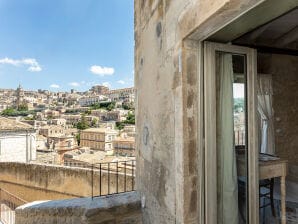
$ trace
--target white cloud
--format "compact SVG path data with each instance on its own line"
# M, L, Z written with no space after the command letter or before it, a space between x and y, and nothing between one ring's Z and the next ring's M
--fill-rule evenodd
M25 65L29 67L28 68L27 70L33 72L39 72L43 70L39 64L36 59L32 58L27 58L19 60L17 60L9 58L5 57L7 58L4 58L0 59L0 64L7 64L15 66Z
M59 88L61 87L57 84L52 84L51 83L50 88Z
M122 80L118 80L117 83L120 83L118 84L124 85L125 83L126 82Z
M103 67L96 65L94 65L90 67L90 72L92 72L94 74L102 76L109 75L113 75L114 73L114 68L110 67Z
M42 71L42 68L40 66L36 67L30 66L28 69L28 71L34 72L38 72Z
M68 83L68 85L75 87L77 87L81 85L77 82L70 82L72 83Z
M111 88L111 84L108 82L103 82L102 85L107 87L110 88Z

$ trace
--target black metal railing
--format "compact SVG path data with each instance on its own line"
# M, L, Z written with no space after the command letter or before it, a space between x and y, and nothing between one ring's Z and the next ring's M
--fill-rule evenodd
M237 146L240 145L245 145L245 131L239 130L238 130L234 132L235 145Z
M28 202L9 192L5 190L0 188L0 223L9 224L14 224L15 222L15 210L17 207L22 205L28 203Z
M65 161L64 166L77 167L90 169L91 173L90 177L91 179L91 197L99 196L116 194L126 192L135 191L135 178L136 160L128 160L124 161L120 161L99 163L92 164L84 162L74 161Z

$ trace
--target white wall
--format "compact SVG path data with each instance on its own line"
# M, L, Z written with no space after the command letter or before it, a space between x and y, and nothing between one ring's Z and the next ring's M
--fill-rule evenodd
M0 135L0 162L29 162L33 160L36 160L36 134L31 132L32 133L20 132L1 132Z

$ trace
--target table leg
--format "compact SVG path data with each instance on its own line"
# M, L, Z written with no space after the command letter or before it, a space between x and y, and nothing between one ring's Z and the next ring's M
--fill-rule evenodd
M280 181L281 185L281 222L282 224L286 224L286 191L285 180L285 176L282 176L281 179L281 183Z

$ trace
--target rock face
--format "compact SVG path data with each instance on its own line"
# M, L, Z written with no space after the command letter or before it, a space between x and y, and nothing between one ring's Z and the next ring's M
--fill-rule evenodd
M141 206L140 197L137 192L130 192L109 196L97 197L92 199L90 198L82 198L62 200L52 201L38 201L23 205L16 209L16 224L37 224L41 223L46 224L60 223L67 224L115 224L113 223L122 224L141 224Z

